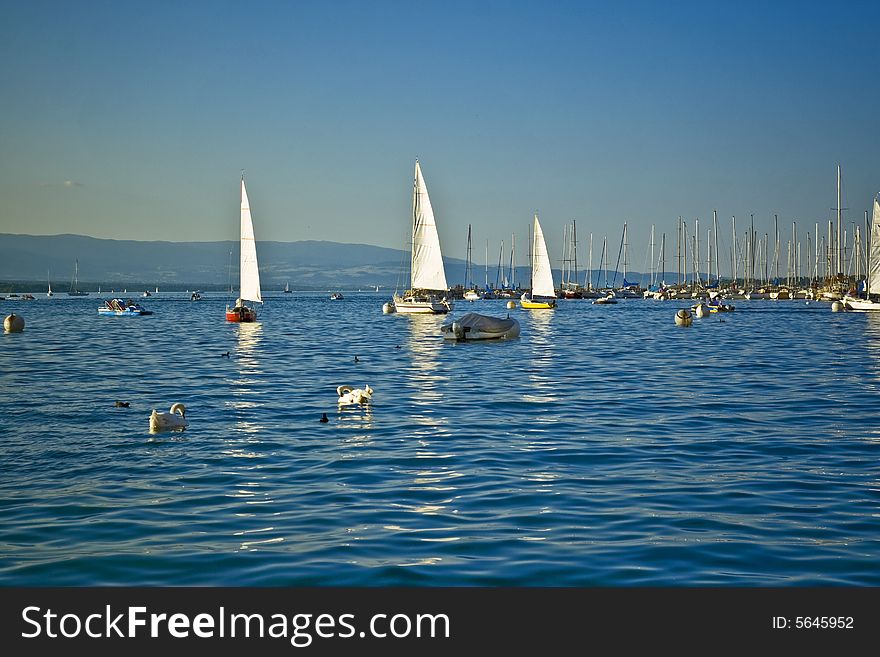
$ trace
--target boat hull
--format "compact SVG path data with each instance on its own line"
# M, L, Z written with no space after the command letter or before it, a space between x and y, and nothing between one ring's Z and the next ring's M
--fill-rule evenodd
M880 311L880 302L871 300L862 299L846 296L844 296L842 301L847 309L858 311Z
M520 300L521 307L528 310L549 309L554 309L557 307L555 301L542 301Z
M442 326L441 330L444 339L455 340L461 342L479 340L489 340L512 339L520 336L520 325L517 320L509 317L505 318L500 318L482 315L475 313L469 313L454 322Z
M433 298L405 297L404 298L394 297L394 304L397 313L408 314L446 314L452 310L452 303L449 301L437 300Z
M256 322L256 310L246 307L237 307L232 309L227 308L225 315L228 322L243 323L252 322Z

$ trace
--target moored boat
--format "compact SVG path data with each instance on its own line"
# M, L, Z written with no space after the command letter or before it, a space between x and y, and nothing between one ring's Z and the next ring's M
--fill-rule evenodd
M864 298L848 294L842 297L843 306L848 310L867 311L875 311L880 310L880 196L875 196L873 204L873 211L870 238L870 247L868 255L868 270L865 282L865 294Z
M444 339L463 341L500 339L508 339L518 337L520 333L520 325L517 319L509 317L501 318L474 313L468 313L460 318L448 324L441 326Z

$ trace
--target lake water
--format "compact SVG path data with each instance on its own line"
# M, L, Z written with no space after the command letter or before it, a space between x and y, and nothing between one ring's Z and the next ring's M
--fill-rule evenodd
M697 586L880 585L880 315L831 312L828 303L736 301L736 312L696 320L690 329L674 326L673 314L687 303L627 300L611 307L564 300L556 311L510 311L522 324L521 338L507 342L456 344L442 341L438 327L450 318L382 315L386 294L350 292L342 302L317 293L270 294L255 325L225 323L225 296L211 292L199 303L179 292L141 300L153 317L99 317L97 296L0 302L3 313L20 312L27 322L24 333L0 335L0 585L426 585ZM149 414L184 402L190 427L182 433L149 434ZM335 388L343 383L375 389L371 408L337 410ZM505 316L504 301L458 302L452 318L471 310Z

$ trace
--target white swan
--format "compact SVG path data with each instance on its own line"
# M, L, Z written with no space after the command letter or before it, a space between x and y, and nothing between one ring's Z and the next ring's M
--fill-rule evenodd
M338 404L344 406L358 404L364 405L371 401L373 390L368 384L364 389L354 389L350 386L337 386L337 394L339 395Z
M189 422L185 419L185 406L181 403L175 403L170 408L170 412L159 412L154 409L150 417L150 432L153 433L163 431L178 429L183 429L188 426Z

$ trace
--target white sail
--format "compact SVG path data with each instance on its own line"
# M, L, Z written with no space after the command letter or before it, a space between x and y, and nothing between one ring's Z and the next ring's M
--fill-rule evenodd
M532 255L532 298L539 297L552 297L556 296L550 261L543 232L536 213L534 220L534 231Z
M421 172L419 162L416 160L413 193L413 220L411 266L411 290L431 290L444 291L448 290L437 228L433 211L424 179Z
M880 295L880 199L875 196L873 207L873 211L870 240L869 266L868 277L868 294Z
M260 287L260 282L253 226L249 203L243 177L241 183L241 224L240 247L240 290L239 297L243 300L258 302L262 302Z

